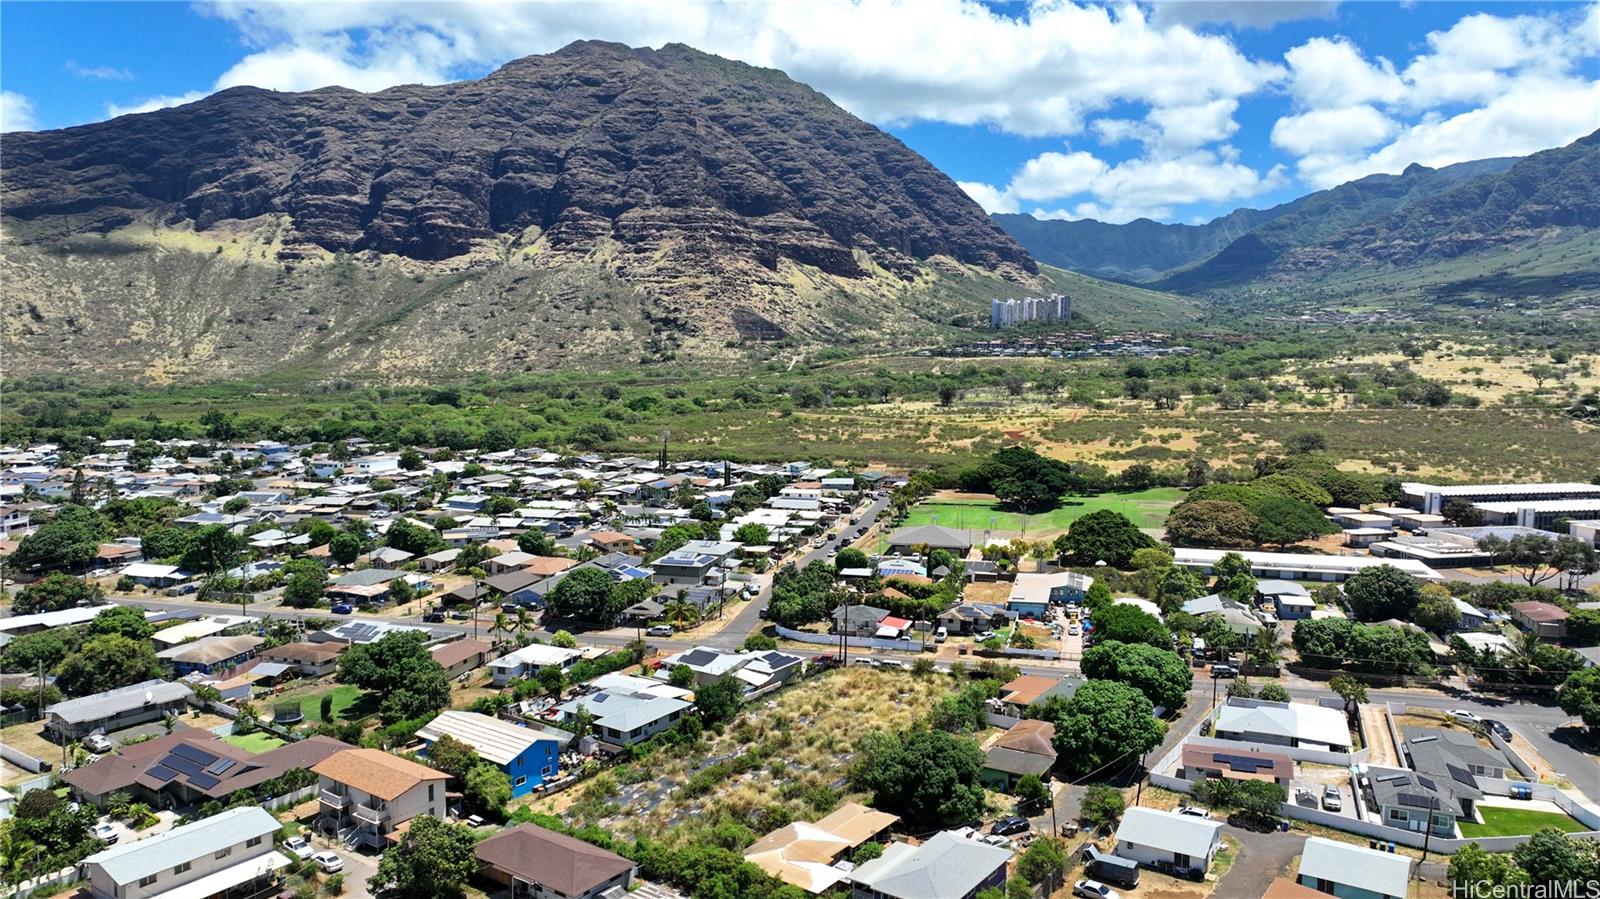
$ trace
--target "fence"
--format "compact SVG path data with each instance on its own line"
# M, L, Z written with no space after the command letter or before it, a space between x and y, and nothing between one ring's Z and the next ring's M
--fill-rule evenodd
M919 646L917 642L857 637L844 637L844 643L851 648L872 649L898 651L908 651ZM775 630L779 636L788 639L815 645L838 646L841 638L837 635L822 634L800 631L777 625Z
M62 886L75 882L78 878L77 867L69 867L51 874L44 875L36 879L23 881L9 891L6 895L21 899L34 896L54 896Z
M52 763L30 755L8 745L0 744L0 759L32 773L40 773L49 771Z

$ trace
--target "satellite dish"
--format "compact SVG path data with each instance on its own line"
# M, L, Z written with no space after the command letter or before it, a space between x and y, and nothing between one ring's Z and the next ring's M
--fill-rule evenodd
M149 704L153 703L153 691L146 690L145 694L144 699L145 704Z
M1094 567L1101 568L1106 567L1107 563L1103 560L1097 560Z

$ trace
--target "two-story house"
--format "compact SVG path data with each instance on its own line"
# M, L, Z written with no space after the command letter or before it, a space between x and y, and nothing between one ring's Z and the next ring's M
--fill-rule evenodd
M291 861L275 849L273 837L282 825L261 807L245 806L226 811L139 841L125 843L88 856L78 866L95 899L159 899L163 897L207 897L225 895L253 896L263 894L281 879L280 873Z
M559 754L571 738L571 734L526 726L475 712L448 710L441 713L416 733L430 747L438 740L447 736L472 748L480 758L502 770L511 783L513 797L525 795L559 776Z
M376 749L354 748L335 753L310 769L319 776L319 814L326 828L375 848L383 848L386 838L395 828L421 814L443 819L446 811L446 774Z

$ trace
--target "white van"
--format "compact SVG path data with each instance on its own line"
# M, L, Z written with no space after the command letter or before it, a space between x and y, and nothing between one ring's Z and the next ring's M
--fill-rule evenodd
M948 636L948 632L946 626L939 626L935 632L934 639L936 643L941 643L945 642Z

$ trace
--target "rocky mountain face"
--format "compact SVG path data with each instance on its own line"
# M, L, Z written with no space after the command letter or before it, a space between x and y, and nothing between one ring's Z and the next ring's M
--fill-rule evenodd
M1041 261L1187 294L1218 294L1240 288L1338 278L1370 271L1445 264L1465 256L1523 248L1554 240L1582 239L1600 229L1600 131L1570 144L1523 158L1487 159L1434 169L1414 164L1399 175L1374 175L1308 195L1265 211L1241 210L1202 226L1163 225L1143 220L1119 226L1095 222L1037 221L1028 216L996 216L999 223Z
M480 80L436 86L402 86L369 95L337 87L293 94L238 87L185 106L57 131L7 135L1 184L9 312L19 313L28 333L9 337L22 355L118 347L132 365L218 365L232 373L265 366L218 349L241 338L221 325L245 299L269 305L279 321L306 316L320 337L268 342L273 352L316 353L351 350L340 328L416 326L436 340L485 315L571 318L572 305L614 305L618 321L588 327L666 352L712 350L745 333L814 335L848 325L879 300L905 297L943 313L936 281L951 276L1027 286L1039 278L1035 262L944 174L895 139L785 76L671 44L659 51L583 41L549 55L516 60ZM605 351L611 342L573 334L573 353ZM139 333L190 334L184 346L138 338ZM484 367L517 366L489 352L477 358ZM456 311L425 308L448 296Z

